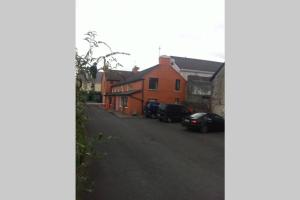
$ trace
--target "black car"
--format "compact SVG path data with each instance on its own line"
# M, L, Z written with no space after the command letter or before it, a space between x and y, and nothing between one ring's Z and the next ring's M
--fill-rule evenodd
M173 122L177 121L179 122L185 117L190 115L191 113L185 106L177 104L160 104L158 108L158 111L157 116L160 121Z
M144 108L144 113L145 117L157 118L155 117L157 117L157 113L158 109L160 103L158 102L147 102Z
M224 126L225 122L224 118L216 114L212 113L196 113L187 117L182 121L182 125L188 128L188 129L192 129L199 130L204 133L207 132L220 131L224 131Z

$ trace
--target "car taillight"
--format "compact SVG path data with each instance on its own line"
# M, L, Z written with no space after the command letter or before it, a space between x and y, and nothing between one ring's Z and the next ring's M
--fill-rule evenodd
M196 120L192 120L191 123L193 124L197 124L199 122Z

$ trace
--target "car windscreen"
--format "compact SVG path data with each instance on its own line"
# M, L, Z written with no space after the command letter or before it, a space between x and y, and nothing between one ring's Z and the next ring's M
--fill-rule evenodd
M159 107L159 109L163 109L161 110L165 109L166 105L164 104L160 104Z
M194 118L199 118L207 114L205 113L197 113L193 114L189 117Z

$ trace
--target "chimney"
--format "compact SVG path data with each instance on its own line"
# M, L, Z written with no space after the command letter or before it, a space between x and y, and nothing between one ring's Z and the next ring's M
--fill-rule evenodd
M135 66L134 66L132 70L132 71L134 74L138 73L139 67Z
M170 66L171 64L171 57L164 55L163 55L159 57L159 64L163 66Z

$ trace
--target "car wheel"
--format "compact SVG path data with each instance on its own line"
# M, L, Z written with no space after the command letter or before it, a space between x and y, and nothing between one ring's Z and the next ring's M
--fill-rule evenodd
M201 126L201 130L200 128L201 133L207 133L208 131L208 127L206 126Z

